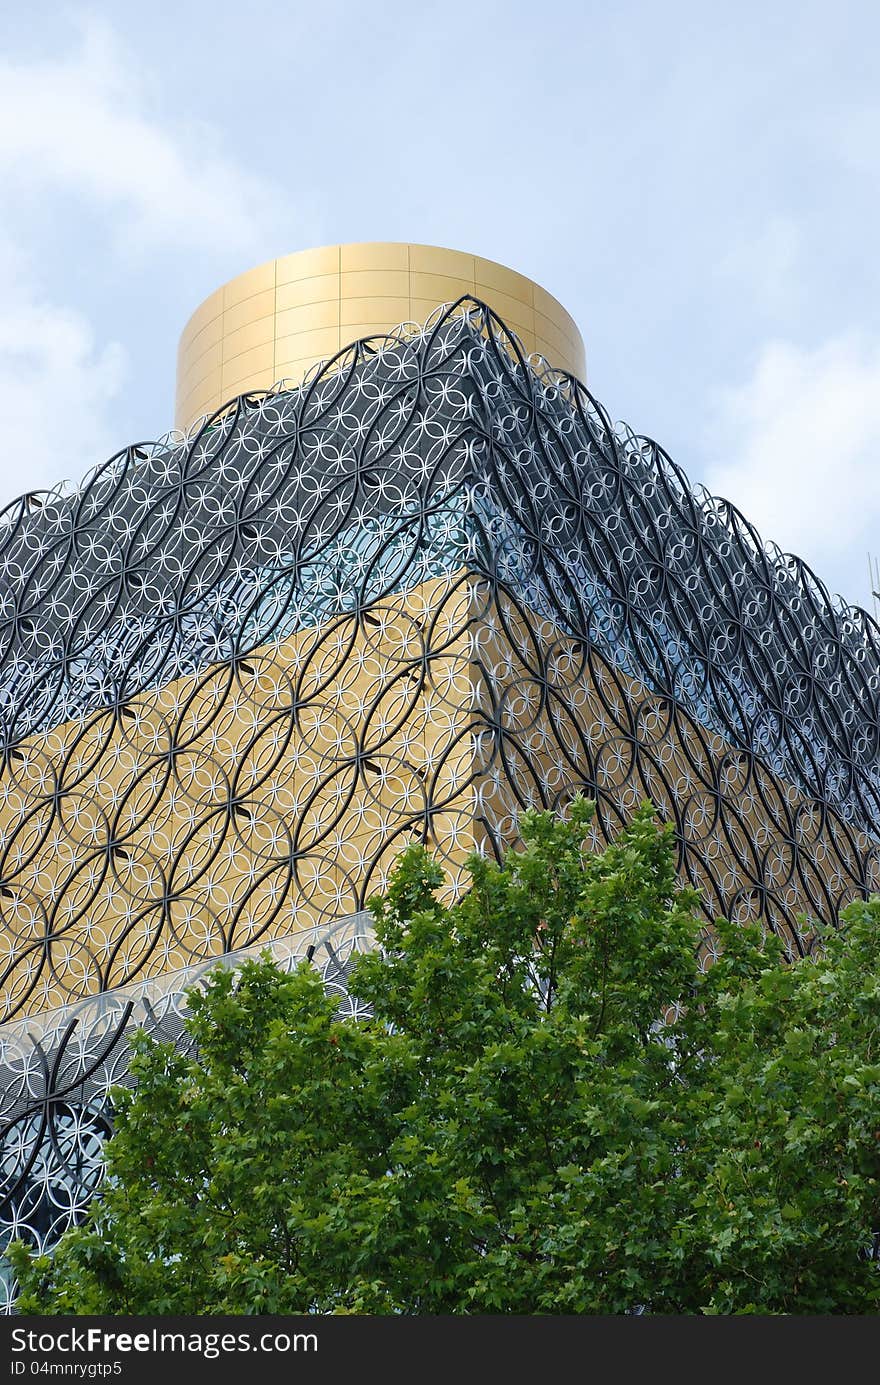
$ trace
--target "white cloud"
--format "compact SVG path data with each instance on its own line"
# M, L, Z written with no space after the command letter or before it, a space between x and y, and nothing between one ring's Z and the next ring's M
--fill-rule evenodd
M752 377L743 384L717 394L707 442L712 462L706 480L709 489L733 502L766 538L803 557L829 586L855 602L867 603L866 552L880 552L880 491L876 482L880 465L880 342L855 333L838 336L811 350L782 340L768 343L761 350Z
M0 500L80 475L112 454L123 442L114 410L127 380L127 352L108 332L96 332L87 303L62 302L57 281L77 276L55 275L56 263L43 263L29 251L35 223L57 242L58 264L103 261L108 284L131 272L131 251L168 252L176 258L234 254L245 262L259 255L265 236L281 216L274 190L217 149L216 135L205 126L183 128L175 119L158 118L137 62L104 24L90 19L79 24L71 47L57 56L29 61L0 56L0 193L4 202L0 247Z
M69 191L105 209L119 245L170 244L176 249L252 251L276 211L272 189L216 149L216 141L207 127L165 126L151 115L149 97L134 61L107 27L91 19L80 26L77 42L71 52L38 62L0 60L0 173L8 195L17 187L30 193Z
M122 387L126 372L126 353L116 341L99 345L87 319L73 309L48 302L29 278L25 259L14 247L0 243L0 419L0 493L4 498L52 485L62 478L76 478L117 449L109 422L109 406Z

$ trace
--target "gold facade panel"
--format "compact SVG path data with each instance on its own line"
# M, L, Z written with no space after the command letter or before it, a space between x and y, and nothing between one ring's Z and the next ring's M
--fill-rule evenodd
M331 327L338 328L340 317L340 307L338 297L277 312L275 318L275 334L279 341L296 334Z
M194 312L189 319L181 335L181 345L191 343L202 329L210 322L222 315L223 309L223 288L221 287L211 294Z
M569 334L573 341L577 341L580 335L574 320L559 301L536 283L533 287L533 301L536 312L553 321Z
M239 381L252 371L261 374L267 369L271 371L274 364L274 340L250 349L223 366L222 371L222 384L224 388Z
M524 331L530 335L534 335L535 325L535 315L532 306L496 290L489 295L486 288L478 283L476 287L476 296L482 300L491 295L492 300L491 307L507 325L520 333Z
M481 285L490 290L494 290L529 307L533 307L533 283L524 276L497 263L476 257L474 265L474 276L477 287Z
M410 293L409 276L405 270L390 270L376 271L365 270L345 272L340 275L340 292L342 297L408 297Z
M339 273L341 246L330 246L306 250L282 257L275 261L276 269L276 286L310 278Z
M437 308L438 304L432 299L413 296L410 301L411 316L413 321L421 324L425 322Z
M535 350L538 355L549 361L553 359L554 353L554 348L551 343L540 337L535 337Z
M224 402L231 401L241 395L256 391L262 391L269 390L276 381L277 376L274 364L261 371L250 369L239 378L230 378L222 384Z
M247 323L235 331L227 333L223 338L224 366L251 349L273 343L275 336L275 325L274 316L270 315Z
M559 354L564 354L571 350L571 346L562 329L541 314L536 314L535 329L536 333L543 340L550 343L552 349ZM550 359L554 359L551 354Z
M188 416L193 422L200 420L204 415L214 412L215 406L212 401L221 395L221 382L219 372L216 377L210 377L193 388L185 398L187 400Z
M192 358L188 368L181 378L181 385L184 390L189 391L199 382L214 372L219 373L222 363L222 355L223 343L221 338Z
M190 360L196 360L202 353L221 340L224 333L224 322L222 313L208 321L191 340L189 344L187 354Z
M370 297L366 298L348 298L341 300L339 321L342 327L357 326L367 320L382 322L387 331L389 324L397 324L409 320L411 300L407 297Z
M576 330L569 326L570 321L567 317L563 318L558 314L554 316L548 315L536 307L535 312L535 319L536 331L546 336L558 335L562 339L573 345L578 344L579 336Z
M297 380L316 363L362 335L391 333L402 323L422 323L441 305L471 294L485 301L520 338L527 354L540 350L551 363L584 378L584 351L575 325L556 300L518 273L473 255L445 248L396 243L359 244L323 247L279 258L249 271L218 290L195 312L184 330L178 355L176 424L184 429L198 417L223 406L225 389L265 388L266 357L259 350L273 339L276 379ZM250 381L244 375L249 361L257 375Z
M279 354L280 343L276 343L276 377L277 381L297 383L303 380L313 366L323 359L321 356L305 355L294 357L283 356Z
M275 261L270 261L240 275L225 285L223 291L224 313L230 308L267 290L275 290Z
M435 307L440 304L455 301L464 295L474 295L475 288L473 280L465 280L458 278L422 272L413 272L410 277L411 285L411 297L431 300Z
M217 377L201 383L184 397L182 406L183 416L190 421L190 426L200 420L206 415L213 413L217 407L213 401L220 396L221 390L219 372Z
M373 321L364 320L349 324L353 340L359 340L363 338L379 336L387 336L393 333L394 329L390 327L387 318ZM346 330L344 335L348 337L350 331Z
M339 327L327 327L276 339L276 363L280 368L283 363L309 357L320 358L335 354L339 348Z
M419 245L409 245L409 265L411 272L431 274L461 279L473 285L475 277L474 270L474 256L452 249Z
M272 316L276 306L274 288L263 290L249 298L226 308L223 315L223 328L224 334L237 331L250 322Z
M277 312L310 304L339 299L340 286L338 273L328 275L319 275L278 285L275 294L275 306Z
M350 271L407 271L409 267L409 246L405 243L382 243L369 242L344 245L340 247L340 270L344 273Z
M196 395L201 397L210 391L219 390L221 383L221 366L219 365L201 375L197 370L180 388L181 398L188 399Z

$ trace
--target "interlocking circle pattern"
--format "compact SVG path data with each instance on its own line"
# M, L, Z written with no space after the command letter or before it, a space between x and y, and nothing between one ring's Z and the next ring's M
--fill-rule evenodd
M112 1129L111 1088L129 1084L130 1039L135 1027L186 1052L191 1042L184 1028L187 992L218 964L213 960L36 1017L12 1022L0 1028L0 1148L2 1155L0 1194L0 1246L21 1238L36 1248L50 1249L65 1230L81 1221L104 1176L101 1150ZM347 974L355 957L373 944L369 917L364 914L339 921L314 944L306 945L302 936L275 940L269 947L277 964L291 968L307 956L319 971L328 992L338 998L340 1014L358 1018L364 1008L346 991ZM16 1288L8 1267L0 1267L0 1315L11 1311ZM221 960L230 967L264 951L259 945Z
M843 904L878 887L880 632L869 616L833 600L803 562L766 545L732 506L692 487L658 445L613 426L581 384L532 359L486 307L467 298L417 328L350 346L296 387L237 399L188 435L125 449L75 487L25 496L0 515L0 1018L35 1015L279 938L315 943L337 920L360 912L408 840L424 840L445 864L454 893L470 850L496 851L515 837L517 815L530 804L562 808L577 790L597 799L596 848L648 797L676 827L682 878L699 888L707 918L757 919L780 934L792 956L810 946L811 919L834 920ZM39 1240L55 1224L55 1173L33 1173L99 1146L107 1109L59 1098L53 1112L7 1127L6 1166L13 1184L38 1144L18 1218ZM122 1042L96 1030L85 1056L103 1072ZM43 1101L62 1089L50 1064Z

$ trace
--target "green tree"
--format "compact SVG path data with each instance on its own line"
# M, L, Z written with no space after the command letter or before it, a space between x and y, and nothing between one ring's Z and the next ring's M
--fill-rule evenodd
M51 1258L14 1251L23 1311L60 1313L349 1312L389 1313L866 1312L880 1309L880 1272L869 1250L880 1219L880 900L851 906L815 961L782 964L778 943L755 930L718 922L719 959L704 973L697 961L700 930L693 896L675 891L673 842L644 809L601 856L583 847L591 806L577 800L567 823L528 813L520 826L525 849L510 852L502 867L474 858L471 890L451 908L439 902L442 871L420 848L405 853L374 916L381 949L357 961L350 986L375 1015L369 1023L339 1020L313 969L284 973L266 959L216 974L189 998L197 1058L139 1038L136 1091L119 1091L104 1192L84 1226L66 1235Z

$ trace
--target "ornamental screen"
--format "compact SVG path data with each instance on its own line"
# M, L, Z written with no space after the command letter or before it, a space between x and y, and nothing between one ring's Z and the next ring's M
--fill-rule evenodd
M73 488L22 497L0 518L0 979L4 1233L49 1245L83 1210L100 1176L100 1146L109 1129L108 1086L125 1071L126 1033L138 1021L178 1037L181 990L213 960L269 944L285 958L317 949L328 978L342 976L350 948L369 944L363 909L408 841L421 840L441 859L453 894L472 850L496 852L515 838L517 816L529 805L562 809L578 790L597 800L596 849L648 798L676 828L680 878L699 889L708 924L719 914L774 929L792 956L810 947L810 920L834 921L843 904L878 887L880 632L867 614L835 602L801 561L765 545L731 505L693 489L659 446L618 428L577 381L531 359L484 304L468 299L437 313L418 333L357 342L295 388L236 399L185 438L126 449Z

